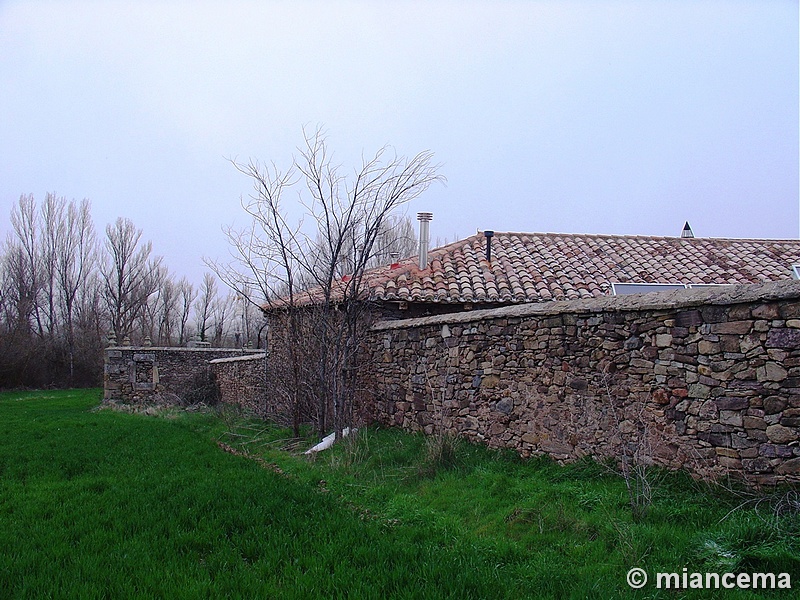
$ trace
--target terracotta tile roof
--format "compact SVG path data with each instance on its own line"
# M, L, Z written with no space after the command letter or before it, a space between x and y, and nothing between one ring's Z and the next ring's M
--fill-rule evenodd
M537 233L496 233L492 240L492 259L489 263L485 258L486 239L482 233L430 251L428 269L419 270L416 257L403 260L394 270L388 266L371 270L364 276L369 300L447 303L522 303L595 297L612 294L611 283L743 284L792 279L792 264L800 264L800 240L733 239Z

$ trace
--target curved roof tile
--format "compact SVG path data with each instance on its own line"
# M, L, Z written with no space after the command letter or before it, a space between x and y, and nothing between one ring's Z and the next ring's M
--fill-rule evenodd
M602 296L611 293L611 282L656 283L716 283L741 284L792 278L791 264L800 264L800 240L764 240L573 234L495 232L492 244L492 261L488 262L485 256L485 238L482 233L430 251L430 268L420 271L416 257L405 259L396 268L382 267L367 272L364 278L365 296L376 301L393 300L417 302L487 302L520 303Z

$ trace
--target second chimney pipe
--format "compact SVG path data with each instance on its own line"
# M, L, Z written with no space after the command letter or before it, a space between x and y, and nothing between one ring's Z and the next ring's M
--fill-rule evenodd
M486 238L486 260L491 263L491 240L494 235L494 231L490 230L485 230L484 234Z
M419 245L419 266L420 270L425 270L428 266L429 227L429 223L433 218L433 214L429 212L421 212L417 214L417 218L420 222Z

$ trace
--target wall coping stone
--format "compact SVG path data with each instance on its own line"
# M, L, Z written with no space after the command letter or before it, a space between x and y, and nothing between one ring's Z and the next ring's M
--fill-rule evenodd
M249 354L242 356L240 356L225 358L214 359L208 362L213 365L227 363L238 362L242 361L263 360L266 356L266 352L256 353Z
M381 321L372 326L372 331L382 331L434 325L477 322L489 319L555 315L567 313L578 314L585 313L671 310L713 305L719 306L746 303L764 302L800 298L800 281L787 280L760 284L722 286L718 288L701 288L627 295L564 301L546 301L539 303L527 303L502 307L405 319Z
M118 350L148 352L158 351L208 353L232 352L243 352L249 354L259 353L264 354L264 350L234 348L208 347L167 347L145 346L124 346L116 345L106 347L106 350Z

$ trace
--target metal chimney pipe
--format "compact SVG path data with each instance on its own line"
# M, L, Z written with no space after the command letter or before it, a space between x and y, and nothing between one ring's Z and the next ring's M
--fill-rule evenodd
M484 234L486 238L486 260L491 263L491 240L494 235L494 231L490 230L485 230Z
M428 266L429 229L429 223L433 218L433 214L429 212L419 212L416 217L420 221L419 244L419 270L425 270Z

